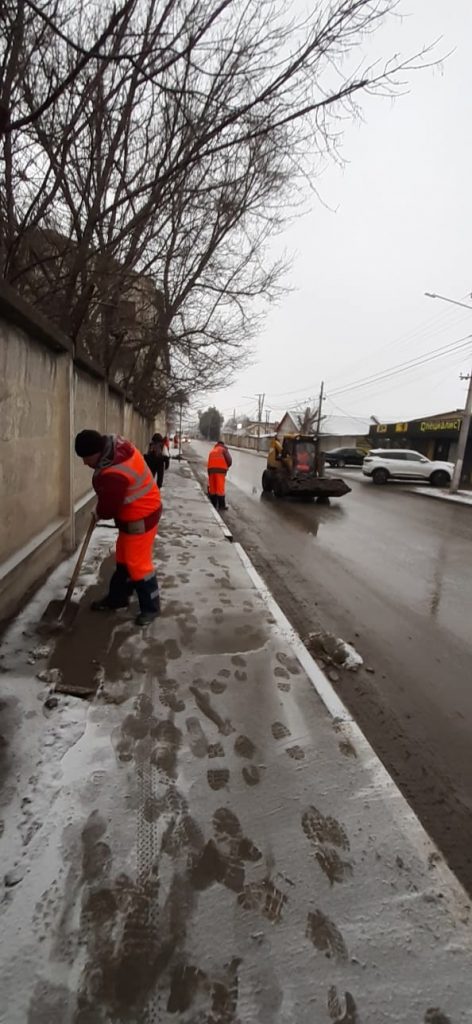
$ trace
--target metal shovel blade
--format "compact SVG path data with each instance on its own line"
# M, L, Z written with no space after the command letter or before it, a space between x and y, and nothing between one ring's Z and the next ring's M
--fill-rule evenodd
M71 627L75 620L80 606L78 602L74 601L69 601L66 608L64 610L64 600L51 600L48 604L40 620L41 627L52 630L66 629Z
M42 616L41 621L46 627L49 625L51 629L61 629L68 628L75 620L79 607L78 602L72 602L71 598L88 546L95 524L95 518L92 516L82 544L78 558L64 599L62 600L54 600L49 603Z

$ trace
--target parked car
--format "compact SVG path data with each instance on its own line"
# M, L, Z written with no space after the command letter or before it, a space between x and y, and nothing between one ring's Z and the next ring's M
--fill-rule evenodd
M324 457L326 465L340 468L351 465L362 466L364 459L366 453L355 448L336 448L324 453Z
M433 461L418 452L404 449L396 450L390 450L374 449L367 454L364 460L362 473L366 476L370 477L376 485L386 484L389 479L400 479L420 481L428 481L432 486L447 487L451 481L455 464L442 461Z

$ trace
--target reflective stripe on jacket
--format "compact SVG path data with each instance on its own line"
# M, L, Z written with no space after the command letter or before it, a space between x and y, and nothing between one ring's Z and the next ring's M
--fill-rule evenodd
M117 519L127 522L144 519L160 508L161 504L160 493L156 483L142 455L138 450L134 449L130 458L123 462L100 468L95 471L94 478L110 475L120 475L126 479L127 485L122 505L117 514Z
M227 462L224 453L223 449L220 445L216 445L210 452L208 458L207 467L208 475L218 474L222 474L226 475L228 468Z

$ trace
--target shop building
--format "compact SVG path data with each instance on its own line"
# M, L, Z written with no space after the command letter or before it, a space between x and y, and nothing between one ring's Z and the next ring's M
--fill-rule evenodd
M377 423L370 427L369 436L373 448L405 448L417 451L433 460L455 462L457 457L457 449L464 410L455 410L452 412L442 413L410 421L384 424ZM472 431L470 431L463 465L462 486L472 486Z

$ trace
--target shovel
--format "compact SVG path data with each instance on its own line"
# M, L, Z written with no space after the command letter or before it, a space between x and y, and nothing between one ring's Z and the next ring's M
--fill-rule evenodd
M71 604L71 599L77 580L95 525L95 518L92 517L86 532L74 570L65 596L64 600L54 600L49 603L41 618L41 623L43 623L51 628L64 628L71 625L74 620L79 608L78 604Z

